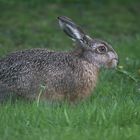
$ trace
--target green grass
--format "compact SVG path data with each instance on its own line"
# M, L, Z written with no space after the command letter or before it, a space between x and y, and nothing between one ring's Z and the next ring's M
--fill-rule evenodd
M78 23L92 36L104 39L110 42L119 55L120 61L120 65L128 72L137 79L140 80L140 20L139 16L140 10L140 4L139 0L132 1L128 0L123 0L113 1L109 0L105 1L101 0L88 1L85 5L85 1L74 0L66 2L66 0L55 0L55 2L40 0L31 1L15 0L10 1L6 0L0 0L0 56L2 57L11 52L17 50L39 47L44 47L55 50L68 50L72 49L72 43L59 28L56 18L57 16L62 15L68 16ZM71 106L66 103L59 105L52 105L45 103L40 103L38 106L37 102L29 103L21 101L17 101L15 104L7 103L3 105L0 105L0 140L57 140L75 140L79 139L83 140L87 139L102 140L139 140L140 138L139 131L140 133L140 83L134 81L127 76L114 70L102 70L100 74L99 81L96 90L90 98L85 101L72 106Z

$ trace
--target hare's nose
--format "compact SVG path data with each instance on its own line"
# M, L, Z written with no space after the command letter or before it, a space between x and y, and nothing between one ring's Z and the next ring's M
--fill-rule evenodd
M117 60L117 64L118 66L120 62L118 58Z
M118 60L117 59L113 59L112 62L112 66L115 67L118 65Z
M119 65L119 59L117 58L112 59L116 61L116 65Z
M114 58L111 60L115 60L117 65L119 64L119 59L118 58Z

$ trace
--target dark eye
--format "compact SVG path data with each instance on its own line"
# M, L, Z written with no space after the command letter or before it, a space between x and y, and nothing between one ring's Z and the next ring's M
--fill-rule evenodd
M107 47L103 46L100 46L96 49L98 53L106 53L107 51Z

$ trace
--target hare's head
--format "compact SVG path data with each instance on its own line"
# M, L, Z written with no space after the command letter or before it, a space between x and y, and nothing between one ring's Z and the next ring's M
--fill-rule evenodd
M100 67L113 68L117 66L118 60L118 56L116 52L114 50L111 45L104 41L97 39L92 38L85 34L81 28L77 25L70 19L66 17L62 16L60 17L58 17L60 26L66 34L74 40L83 51L83 55L87 61L94 64L98 67Z

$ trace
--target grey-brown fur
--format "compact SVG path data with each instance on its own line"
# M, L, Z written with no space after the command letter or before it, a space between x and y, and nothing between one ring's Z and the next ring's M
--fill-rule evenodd
M59 101L66 100L74 102L74 101L83 99L89 96L96 85L97 80L100 67L102 66L110 68L111 67L115 67L117 63L118 59L117 55L110 45L103 41L95 39L92 39L88 36L71 20L65 17L59 17L59 21L63 30L77 43L77 48L70 52L58 52L50 51L46 49L38 49L26 50L18 52L13 53L4 58L0 59L0 102L3 101L11 96L15 97L19 96L29 100L37 99L41 89L41 85L45 87L41 95L41 99L46 100L55 101ZM96 45L100 45L101 44L108 48L108 52L104 54L98 54L98 50Z

